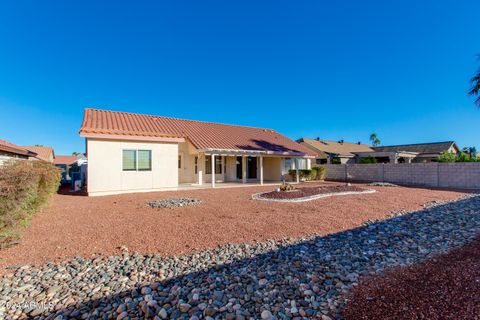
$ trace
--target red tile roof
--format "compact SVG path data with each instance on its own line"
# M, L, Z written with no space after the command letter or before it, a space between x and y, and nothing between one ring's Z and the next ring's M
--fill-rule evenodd
M313 152L309 149L273 130L251 127L181 119L173 118L93 109L85 109L83 122L79 134L87 137L95 134L118 135L136 137L180 137L188 139L198 150L230 150L263 151L271 153L303 154L310 156L314 156Z
M37 154L34 152L30 151L23 147L16 145L5 140L0 139L0 150L3 151L16 154L28 156L34 156Z
M36 153L37 154L36 158L49 162L52 162L54 158L54 151L52 147L44 146L24 146L26 149Z
M63 155L56 155L54 159L54 164L61 164L72 165L78 158L77 156Z

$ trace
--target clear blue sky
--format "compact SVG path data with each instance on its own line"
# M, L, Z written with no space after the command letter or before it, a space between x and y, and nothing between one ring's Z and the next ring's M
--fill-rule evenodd
M304 136L367 142L370 133L376 132L384 145L392 144L456 140L460 146L480 146L480 112L467 95L469 80L480 64L475 55L480 52L479 1L383 1L276 1L1 1L0 8L0 137L18 144L41 144L54 146L58 155L84 150L84 141L78 135L84 107L91 107L272 128L294 139Z

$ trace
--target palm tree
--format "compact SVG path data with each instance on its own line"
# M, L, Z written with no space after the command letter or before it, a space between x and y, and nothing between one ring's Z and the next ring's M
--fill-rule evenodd
M372 144L372 146L375 146L373 147L380 145L381 142L376 133L372 133L370 136L370 140Z
M479 108L480 106L480 69L479 69L476 74L471 80L472 86L468 93L471 95L476 97L475 103L476 103ZM480 60L480 55L478 55L478 56Z

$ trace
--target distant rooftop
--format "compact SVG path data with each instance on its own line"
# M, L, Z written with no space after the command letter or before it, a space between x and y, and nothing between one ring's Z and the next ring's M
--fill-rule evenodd
M458 151L458 148L454 141L446 141L444 142L422 143L386 146L374 147L372 148L376 151L384 152L389 151L402 151L415 152L421 154L438 154L450 149L453 145Z

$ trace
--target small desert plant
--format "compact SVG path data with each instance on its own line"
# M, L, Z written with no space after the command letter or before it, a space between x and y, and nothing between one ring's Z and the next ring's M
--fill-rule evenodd
M295 189L295 188L292 184L286 183L284 184L282 184L279 189L281 190L279 191L291 191Z
M57 191L60 181L60 170L52 164L42 161L33 161L19 160L6 163L0 167L0 236L11 234L13 229L19 225L26 225L30 217L47 202L53 194Z

